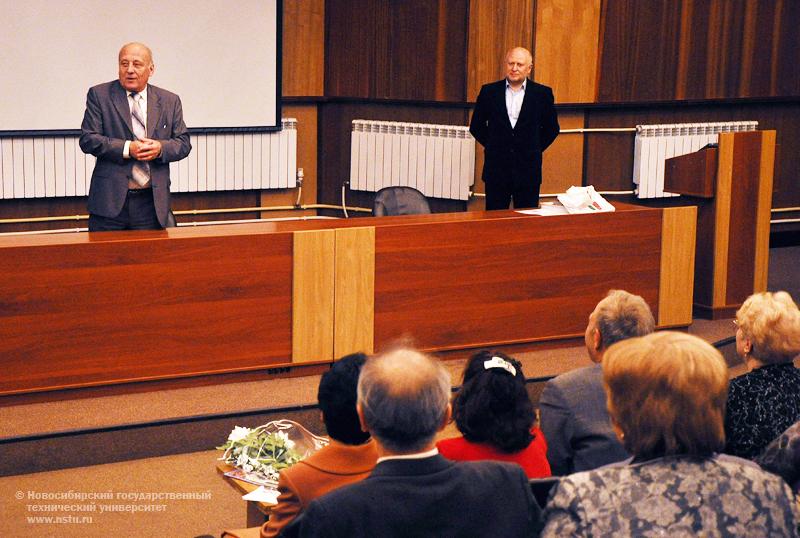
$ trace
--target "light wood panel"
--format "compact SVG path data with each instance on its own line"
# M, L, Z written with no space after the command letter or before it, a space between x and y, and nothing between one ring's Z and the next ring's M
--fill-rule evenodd
M282 95L287 96L322 96L324 92L324 82L325 0L283 0L283 47L282 70Z
M541 193L562 193L571 186L581 186L583 182L583 165L584 133L561 133L554 142L543 154L542 173L543 180L541 189ZM562 111L558 112L558 118L561 129L578 129L584 127L584 114L580 112Z
M292 339L292 363L333 360L335 236L335 230L319 230L294 232L293 239Z
M504 72L503 65L505 51L516 46L522 46L531 50L535 57L533 34L534 0L470 0L469 10L466 97L469 101L475 100L482 85L502 78Z
M662 218L661 259L661 270L659 292L658 327L686 326L692 323L692 300L694 281L694 261L696 241L697 208L693 206L664 208Z
M733 170L734 148L734 137L732 133L720 133L719 138L719 150L715 204L714 247L714 263L712 305L725 305L726 301L728 261L728 253L730 229L731 190Z
M762 292L767 290L769 254L770 216L770 210L772 206L773 178L775 163L775 149L776 131L762 131L762 142L760 160L759 183L756 208L757 215L755 245L755 270L753 286L753 292Z
M358 351L372 354L374 346L374 297L375 275L375 227L361 227L336 230L336 265L334 342L333 355L336 358Z
M536 4L535 61L535 80L552 88L557 102L568 103L593 102L596 96L596 87L601 0L538 0Z

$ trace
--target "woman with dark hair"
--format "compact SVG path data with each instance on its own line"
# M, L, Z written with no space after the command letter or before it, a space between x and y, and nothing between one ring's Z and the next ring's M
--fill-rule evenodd
M447 458L459 461L490 460L513 462L522 466L529 478L549 477L551 473L546 456L547 447L543 434L534 424L536 419L533 405L525 387L525 379L520 363L507 355L498 352L480 351L472 356L464 370L462 387L453 400L453 418L458 429L464 436L440 441L436 445L440 453Z

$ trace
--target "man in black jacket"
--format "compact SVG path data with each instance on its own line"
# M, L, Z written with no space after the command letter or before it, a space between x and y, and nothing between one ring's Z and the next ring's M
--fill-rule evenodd
M455 463L438 454L434 441L435 434L443 428L450 418L450 375L437 360L412 350L400 349L368 360L361 372L358 385L357 410L363 428L372 434L378 450L378 462L371 475L361 482L338 489L314 500L299 520L299 535L304 538L339 537L359 538L376 537L387 538L461 536L500 536L509 538L534 536L540 526L540 510L533 499L525 472L517 464L488 461Z
M486 209L508 209L513 197L514 208L537 207L541 182L542 152L554 141L560 130L555 110L552 90L548 87L534 82L528 78L532 69L532 54L526 49L519 47L508 50L505 59L506 77L502 80L484 85L479 93L470 126L470 132L485 149L483 175L486 194Z

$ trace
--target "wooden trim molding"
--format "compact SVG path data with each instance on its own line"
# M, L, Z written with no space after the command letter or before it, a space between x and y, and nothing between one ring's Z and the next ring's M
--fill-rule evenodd
M728 254L730 231L730 221L734 149L734 133L719 133L719 147L715 207L714 262L714 266L712 305L726 305L728 261Z
M762 131L760 163L756 221L755 252L755 269L753 287L753 292L762 292L767 290L769 251L769 243L775 157L776 131L772 130Z

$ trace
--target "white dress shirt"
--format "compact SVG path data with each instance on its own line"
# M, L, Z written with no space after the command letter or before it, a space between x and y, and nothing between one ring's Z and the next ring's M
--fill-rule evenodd
M512 128L516 125L523 102L527 83L527 79L523 81L522 87L518 91L514 91L506 79L506 90L505 95L506 107L508 115Z

